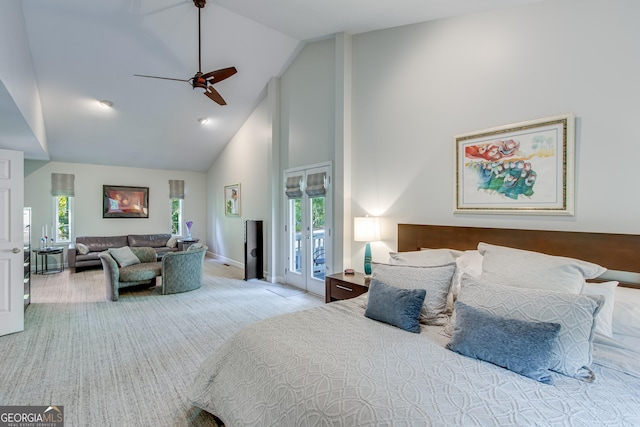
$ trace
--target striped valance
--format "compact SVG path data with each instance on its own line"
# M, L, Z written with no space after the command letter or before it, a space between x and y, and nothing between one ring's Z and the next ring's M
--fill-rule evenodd
M169 180L169 190L170 192L169 197L172 199L184 199L184 180Z
M297 198L301 198L303 194L301 187L302 181L302 176L295 176L291 177L288 177L286 182L285 193L288 198L293 199Z
M326 172L321 172L307 175L307 182L305 190L306 194L310 197L316 197L325 195L326 191Z
M74 197L74 181L75 177L73 174L53 173L51 175L51 192L52 196L61 196Z

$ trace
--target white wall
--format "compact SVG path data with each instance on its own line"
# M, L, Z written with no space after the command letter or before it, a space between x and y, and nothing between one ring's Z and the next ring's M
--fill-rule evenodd
M373 244L374 260L385 261L387 250L396 248L397 222L434 224L610 232L640 234L640 204L635 186L636 156L640 133L636 121L639 116L640 28L634 21L640 14L640 3L632 0L565 0L549 2L357 35L353 37L353 215L368 213L385 216L386 242ZM454 184L453 137L459 134L567 112L576 114L576 213L574 217L452 214ZM355 245L352 258L357 269L361 263L363 248Z
M39 94L36 84L36 79L33 66L22 7L22 2L18 0L2 0L0 4L0 58L4 58L0 63L0 81L5 87L12 100L11 104L8 100L0 100L0 105L14 104L21 113L42 150L37 157L41 159L48 158L47 143Z
M366 214L383 215L384 241L372 244L374 261L386 261L388 251L396 249L397 224L406 222L431 224L610 232L640 234L640 204L635 187L635 151L640 135L635 120L639 116L640 28L633 22L640 13L640 3L633 0L555 0L518 7L361 34L352 36L351 163L351 200L345 200L354 216ZM575 217L453 214L454 135L569 112L576 114ZM307 44L280 79L280 134L280 170L334 159L336 84L335 40L326 40ZM229 147L208 173L209 196L221 201L223 185L239 181L243 182L243 201L247 201L244 182L252 179L243 163L263 152ZM214 235L217 252L238 262L242 261L240 226L223 217L222 210L209 201L210 221L216 221ZM346 257L354 268L361 270L364 247L355 242ZM254 181L257 187L268 194L269 182Z
M334 39L307 44L301 51L281 78L280 92L281 102L281 141L282 169L300 167L333 159L335 128L335 58Z
M207 174L208 213L210 233L207 243L216 256L232 264L240 266L244 264L244 226L246 219L264 220L264 268L269 280L282 280L283 266L276 266L270 271L268 265L269 252L273 250L283 250L280 242L267 241L268 236L277 239L278 232L273 230L273 215L280 215L280 209L282 185L278 185L271 200L272 173L278 174L277 182L281 184L282 170L312 164L333 159L335 87L334 80L335 64L333 40L326 40L306 45L279 80L279 92L272 108L279 108L277 112L269 111L269 98L262 101L213 164ZM224 185L241 183L241 217L225 217L224 212ZM281 134L279 141L271 141L274 128L278 128L277 136ZM279 157L274 164L272 153ZM277 120L282 115L283 121Z
M74 236L103 236L137 234L171 233L170 215L169 179L185 180L185 198L183 204L184 220L193 220L192 236L205 241L207 234L206 205L206 177L204 173L132 168L84 164L50 162L37 169L30 167L27 160L25 170L34 170L25 177L25 206L32 208L32 247L38 247L42 227L46 224L52 224L54 217L54 209L51 193L51 173L67 173L75 175L74 218ZM115 185L149 187L149 218L102 218L103 204L102 185Z
M206 175L207 193L208 226L211 232L207 239L208 249L221 259L238 266L244 265L244 226L246 220L263 220L264 235L270 226L269 181L268 173L270 160L269 149L271 127L268 118L268 104L266 98L264 98L213 164ZM224 201L224 187L227 185L240 183L241 195L240 217L225 216ZM268 258L265 251L264 261Z

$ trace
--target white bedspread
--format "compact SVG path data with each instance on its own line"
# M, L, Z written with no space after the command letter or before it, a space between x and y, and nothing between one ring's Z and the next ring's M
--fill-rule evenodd
M590 384L554 373L555 385L545 385L490 364L462 356L445 349L446 340L432 328L424 328L422 334L414 334L366 318L356 301L351 300L264 320L244 329L226 342L204 362L190 390L189 397L195 405L219 417L228 426L523 426L528 425L609 426L640 425L640 379L616 369L594 364L597 381ZM605 351L608 365L615 366L615 356Z

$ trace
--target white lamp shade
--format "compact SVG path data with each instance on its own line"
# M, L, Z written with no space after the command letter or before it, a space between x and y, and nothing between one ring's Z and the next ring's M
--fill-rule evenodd
M381 240L380 225L379 218L375 217L354 217L354 240L360 242L372 242Z

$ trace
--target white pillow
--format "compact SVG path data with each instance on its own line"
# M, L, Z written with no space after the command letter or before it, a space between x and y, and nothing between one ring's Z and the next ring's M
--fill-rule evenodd
M452 293L455 300L460 290L462 275L467 274L473 277L479 277L482 273L482 269L483 257L478 250L467 250L460 256L456 258L457 267L452 286Z
M452 279L456 266L455 261L451 263L439 266L409 266L372 263L372 278L394 287L408 289L425 289L427 293L420 315L420 322L431 325L443 325L448 321L445 312Z
M462 277L464 274L468 274L473 277L480 277L482 270L482 264L483 256L476 250L467 250L455 259L457 266L452 282L451 292L448 296L447 307L447 313L451 314L453 311L455 302L460 290ZM452 328L447 334L451 336Z
M399 252L389 252L389 264L398 265L425 266L439 266L450 263L455 261L456 257L462 254L463 252L451 249L429 249L423 248L419 251Z
M483 257L482 272L481 278L484 282L524 288L543 289L579 294L586 279L592 279L604 273L607 269L596 264L570 258L556 256L483 243L479 243L478 250Z
M134 254L130 247L126 246L118 248L111 248L107 250L119 266L121 268L141 263L140 259Z
M166 247L171 248L175 248L177 245L178 237L172 237L167 241L166 246Z
M589 295L601 295L605 298L603 306L597 316L595 332L611 338L612 334L613 313L614 309L615 290L618 285L618 281L612 281L608 282L598 283L585 282L582 289L581 293Z
M615 290L614 306L612 320L612 330L613 334L629 336L636 338L640 338L640 289L628 288L619 286Z
M589 368L592 362L592 344L594 336L595 320L604 300L603 296L580 295L536 289L519 288L486 283L466 275L463 278L461 291L458 300L472 307L480 308L498 316L529 321L560 323L561 329L554 346L550 369L575 378L593 381L596 377Z
M87 245L80 243L76 243L75 247L78 254L85 255L89 253L90 251Z

